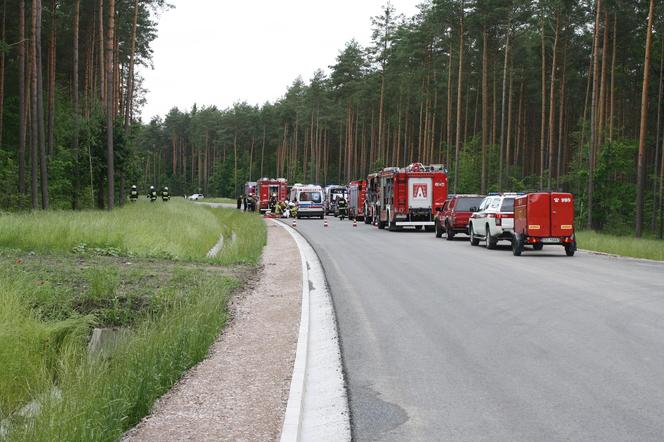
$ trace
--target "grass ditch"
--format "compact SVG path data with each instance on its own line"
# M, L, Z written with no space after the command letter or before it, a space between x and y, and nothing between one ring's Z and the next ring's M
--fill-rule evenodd
M45 213L0 217L0 312L0 439L23 441L82 440L116 440L148 413L153 402L170 388L186 370L202 359L227 319L227 300L254 272L266 235L262 221L257 217L224 210L196 206L182 202L174 204L140 203L113 212ZM87 350L87 341L94 327L120 327L125 331L111 355L91 356ZM194 225L206 232L182 232L187 241L159 234L160 228L152 229L152 220L165 213L175 218L160 221L181 228ZM206 259L207 250L217 241L220 231L229 237L235 232L236 240L224 247L218 258ZM155 243L147 247L145 241L129 242L117 234L123 232L142 232ZM18 232L30 232L37 236L28 240L16 240ZM42 217L47 218L61 235L54 234ZM94 237L95 232L107 231L102 241ZM2 230L6 225L15 230L9 233ZM86 225L91 218L97 218L93 226ZM118 220L125 222L120 227L113 223Z
M664 261L664 241L650 238L636 238L628 236L619 236L591 231L577 231L576 235L579 246L582 249L612 254L622 256L645 259Z

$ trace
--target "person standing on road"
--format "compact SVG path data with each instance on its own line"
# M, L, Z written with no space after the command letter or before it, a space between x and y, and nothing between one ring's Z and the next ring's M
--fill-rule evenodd
M243 202L243 195L242 197L241 195L237 197L237 210L240 210ZM246 198L245 199L246 201Z

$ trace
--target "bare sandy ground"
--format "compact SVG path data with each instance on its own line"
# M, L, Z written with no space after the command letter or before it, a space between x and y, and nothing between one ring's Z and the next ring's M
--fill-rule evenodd
M189 371L174 388L156 403L151 414L125 435L124 441L210 441L275 440L279 438L287 402L298 334L302 283L300 256L295 242L285 230L267 222L268 242L263 254L260 280L256 284L238 297L231 308L233 319L211 348L208 358Z

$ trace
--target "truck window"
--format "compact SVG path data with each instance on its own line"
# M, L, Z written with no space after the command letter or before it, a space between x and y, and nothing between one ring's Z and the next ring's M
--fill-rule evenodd
M503 201L500 211L503 212L514 212L514 203L515 199L513 198L505 198Z
M458 198L456 202L456 207L455 207L457 211L469 211L473 208L476 208L480 206L484 198L480 197L474 198L470 197L468 198Z

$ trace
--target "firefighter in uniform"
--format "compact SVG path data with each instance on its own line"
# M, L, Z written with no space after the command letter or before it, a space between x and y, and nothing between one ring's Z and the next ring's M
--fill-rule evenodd
M162 200L165 202L170 200L170 195L168 187L164 187L164 188L161 193Z
M339 216L342 221L344 219L343 218L348 216L348 212L347 211L348 205L347 201L343 195L341 195L337 200L337 207Z
M272 213L275 213L276 207L278 203L277 198L277 194L275 193L273 193L270 198L268 204L268 206Z
M156 201L157 197L157 193L154 186L150 186L150 189L147 195L147 199L148 197L152 203L153 202Z
M130 201L132 202L136 202L138 199L139 194L137 190L137 186L136 185L132 185L130 192Z
M250 193L246 200L247 208L249 211L254 212L256 208L256 199L254 193Z
M289 206L290 208L290 216L294 218L297 218L297 206L294 202L290 202Z

